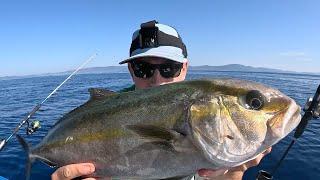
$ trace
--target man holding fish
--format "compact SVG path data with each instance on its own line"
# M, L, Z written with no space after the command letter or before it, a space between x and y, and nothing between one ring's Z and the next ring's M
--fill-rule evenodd
M155 21L152 21L141 24L141 28L134 32L130 49L130 57L124 61L120 62L120 64L127 63L129 71L135 85L129 88L122 90L125 91L129 91L137 89L145 89L171 83L184 81L187 73L188 66L187 51L185 46L177 31L173 28L164 24L160 24ZM250 167L258 165L262 158L271 151L271 147L270 147L254 159L231 169L217 169L213 170L209 169L198 169L198 175L207 179L242 179L243 173ZM54 172L51 176L53 180L64 179L71 179L87 175L89 175L95 171L95 166L90 163L81 163L79 164L72 164L61 167ZM191 176L189 177L185 177L185 179L192 179L196 178Z

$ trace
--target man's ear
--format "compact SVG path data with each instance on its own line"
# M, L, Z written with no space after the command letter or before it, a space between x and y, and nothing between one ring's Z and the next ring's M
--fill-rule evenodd
M183 66L183 70L186 71L188 70L188 65L189 67L188 62L188 61L182 64L185 64Z

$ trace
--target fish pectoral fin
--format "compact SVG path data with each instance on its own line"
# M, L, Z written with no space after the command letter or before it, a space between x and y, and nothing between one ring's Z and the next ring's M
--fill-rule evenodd
M157 140L161 140L170 141L172 142L176 140L181 138L183 135L178 132L173 130L160 127L152 125L127 125L126 127L144 138Z
M116 92L105 89L99 88L89 88L88 90L90 94L90 100L96 100L100 99L104 97L107 97L117 94Z
M189 152L190 150L190 144L186 135L180 133L174 130L156 126L152 125L127 125L126 127L134 132L143 138L143 140L146 140L146 143L154 146L155 145L159 147L161 147L171 151L180 152Z

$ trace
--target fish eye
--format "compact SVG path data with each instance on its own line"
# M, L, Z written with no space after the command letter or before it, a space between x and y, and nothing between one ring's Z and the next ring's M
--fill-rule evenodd
M257 110L261 110L259 109L263 108L265 101L265 97L260 92L256 90L251 90L253 91L249 91L246 96L246 103L249 107L249 109Z

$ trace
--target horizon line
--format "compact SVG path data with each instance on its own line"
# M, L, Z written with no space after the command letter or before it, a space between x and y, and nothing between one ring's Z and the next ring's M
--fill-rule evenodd
M307 74L320 74L320 72L305 72L299 71L285 70L276 68L262 67L258 67L240 64L237 64L233 63L231 64L219 65L213 66L215 65L190 65L189 68L192 67L200 67L204 66L213 67L219 67L233 65L241 66L250 68L254 69L258 69L262 68L263 69L270 70L271 73L275 73L271 71L283 71L281 72L283 73L293 73L300 74L298 73ZM0 78L13 78L17 77L36 76L41 76L52 75L62 73L67 73L71 71L74 71L74 69L70 69L72 70L59 71L57 72L39 73L32 74L14 75L0 75ZM90 67L86 67L80 70L78 73L82 73L80 72L87 69L95 68L99 68L116 67L121 67L125 68L125 66L117 65L113 65L109 66L100 66ZM242 72L255 72L253 71L243 71L243 69ZM229 70L220 70L223 71L231 71ZM235 71L241 71L241 70L232 70ZM267 72L269 71L264 71ZM257 72L258 74L258 71Z

